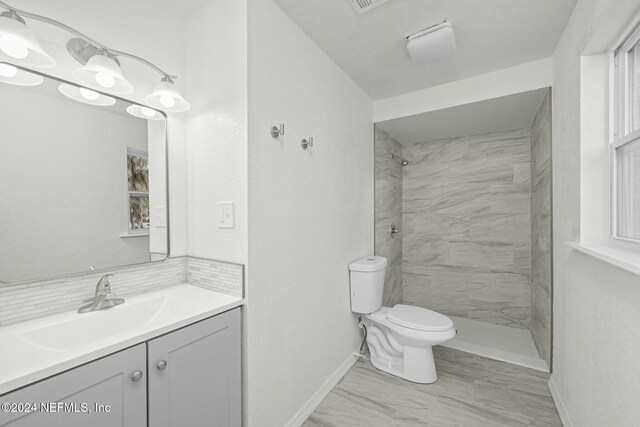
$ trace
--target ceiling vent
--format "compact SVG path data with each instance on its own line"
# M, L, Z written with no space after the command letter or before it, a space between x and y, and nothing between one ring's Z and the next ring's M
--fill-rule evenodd
M358 14L363 14L371 10L388 2L390 0L349 0L350 5L351 4Z

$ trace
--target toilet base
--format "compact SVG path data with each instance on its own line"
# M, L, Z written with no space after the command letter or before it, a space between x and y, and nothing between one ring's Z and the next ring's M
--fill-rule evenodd
M380 370L415 383L427 384L434 383L437 379L436 367L431 346L425 347L415 347L405 346L402 358L395 358L386 361L377 356L372 351L370 359L373 366Z

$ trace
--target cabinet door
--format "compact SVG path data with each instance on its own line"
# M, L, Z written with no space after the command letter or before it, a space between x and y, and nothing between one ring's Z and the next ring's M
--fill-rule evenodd
M189 326L148 342L149 402L149 427L169 427L240 426L241 421L240 376L240 308L230 311Z
M0 404L15 404L20 413L0 411L0 426L23 427L113 427L118 426L135 427L146 426L146 352L145 343L136 346L52 377L0 397ZM36 404L28 410L37 409L38 412L25 412L24 404ZM143 376L135 382L131 376L136 372L140 372Z

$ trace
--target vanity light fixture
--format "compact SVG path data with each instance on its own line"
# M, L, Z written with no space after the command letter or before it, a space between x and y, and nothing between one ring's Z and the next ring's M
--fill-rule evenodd
M43 83L44 80L42 76L41 76L24 71L10 64L4 63L0 63L0 82L20 86L37 86Z
M153 107L168 111L180 112L187 111L190 107L189 102L184 99L177 89L171 77L166 75L156 86L153 92L146 97L146 102Z
M105 90L115 94L127 94L133 92L133 87L126 79L123 74L117 61L106 53L104 54L95 54L88 60L84 66L73 71L73 76L81 83L86 86L99 90Z
M63 83L58 86L59 92L71 99L87 104L99 106L110 106L115 104L116 100L113 98L99 93L89 89L68 84Z
M25 20L14 10L10 9L0 14L0 60L9 60L19 65L31 67L53 67L56 63L54 59L44 51L33 32L26 25Z
M64 23L39 15L14 8L0 0L0 8L8 11L0 14L0 60L28 67L50 67L55 65L53 58L44 52L33 32L26 27L24 17L52 25L74 35L67 43L67 51L83 66L73 71L74 78L83 85L95 90L117 94L127 94L133 92L134 88L124 75L120 67L120 58L126 58L143 64L161 75L161 80L152 93L146 97L146 102L151 106L167 112L181 112L189 109L190 105L180 93L174 83L177 76L168 73L142 57L107 47Z
M131 105L125 110L130 114L136 117L149 120L162 120L165 118L158 111L144 106L136 105Z

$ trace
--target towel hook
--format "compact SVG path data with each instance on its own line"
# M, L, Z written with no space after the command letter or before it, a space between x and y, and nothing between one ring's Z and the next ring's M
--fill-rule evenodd
M277 138L285 133L284 124L280 124L280 126L279 127L275 126L272 126L270 130L270 133L271 135L274 139Z
M313 147L313 137L309 137L308 139L303 139L301 140L301 144L302 148L306 150L309 147Z

